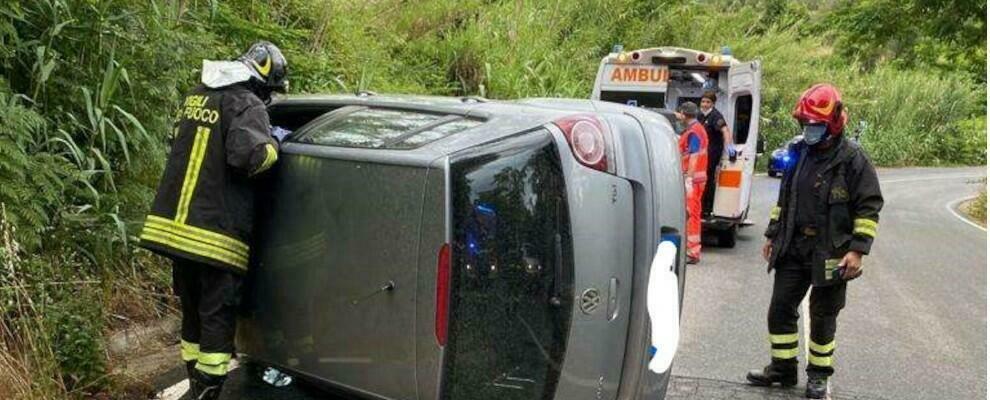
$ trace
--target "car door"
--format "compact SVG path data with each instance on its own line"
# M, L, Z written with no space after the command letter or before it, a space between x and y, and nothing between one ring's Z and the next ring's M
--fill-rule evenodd
M734 145L739 153L735 162L723 159L717 181L718 185L715 198L714 215L727 218L742 218L748 209L756 158L758 135L761 76L760 64L756 61L732 65L729 70L729 109L726 118L734 139Z

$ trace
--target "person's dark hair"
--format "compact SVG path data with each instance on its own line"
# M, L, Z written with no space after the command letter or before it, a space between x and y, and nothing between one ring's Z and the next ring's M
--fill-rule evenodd
M699 112L699 107L694 103L689 101L683 103L678 107L676 111L684 115L689 118L696 118Z
M703 99L708 99L713 103L715 103L717 99L717 94L713 91L706 91L702 96Z

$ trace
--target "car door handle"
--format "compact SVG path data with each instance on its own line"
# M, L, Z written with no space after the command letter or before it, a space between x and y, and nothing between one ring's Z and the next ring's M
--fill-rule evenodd
M559 233L554 235L554 248L553 271L553 284L551 296L549 303L555 307L559 307L562 305L563 277L563 259L562 238Z
M607 319L609 322L615 319L618 315L618 300L619 282L617 278L614 277L610 279L609 286L608 296L607 301Z

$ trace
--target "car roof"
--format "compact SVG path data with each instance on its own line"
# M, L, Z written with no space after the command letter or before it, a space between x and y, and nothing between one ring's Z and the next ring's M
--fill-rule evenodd
M648 111L620 104L584 99L544 98L533 98L506 101L492 100L476 97L454 97L363 93L355 95L345 94L294 95L280 97L271 107L314 106L329 106L335 108L347 106L362 106L459 115L469 118L484 119L486 123L425 145L418 149L402 150L408 152L433 152L447 154L539 127L565 116L582 113L606 114L617 113L633 115Z

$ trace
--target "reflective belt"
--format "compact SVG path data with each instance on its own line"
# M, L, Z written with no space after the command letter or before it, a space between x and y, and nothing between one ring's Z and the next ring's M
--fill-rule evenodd
M181 224L185 223L188 216L188 211L198 180L199 173L201 169L203 160L205 157L209 136L211 131L208 127L197 127L185 174L184 180L181 189L177 208L175 221Z
M186 362L198 360L200 353L199 348L199 344L195 343L188 342L184 340L180 340L180 347L181 357L184 362Z
M229 364L232 357L232 353L201 353L195 368L207 374L217 376L222 376L227 374L229 368Z
M771 221L775 221L779 219L781 209L779 206L775 206L771 209L770 214L770 219Z
M776 359L794 359L799 355L798 343L799 333L793 333L789 334L772 334L768 337L771 344L771 356Z
M238 268L246 269L248 262L249 246L234 238L222 234L153 215L148 215L143 230L140 236L141 240L157 243L186 252L225 263Z
M809 344L809 351L808 360L809 364L819 367L831 367L833 363L833 355L835 347L835 342L834 340L829 343L824 345L819 344L812 341Z
M870 219L864 218L856 218L854 221L854 229L853 233L858 234L872 238L876 238L876 231L879 224L875 221Z
M260 166L256 170L252 172L252 175L262 172L268 169L277 161L278 157L278 152L272 144L265 144L265 151L266 153L265 158Z

